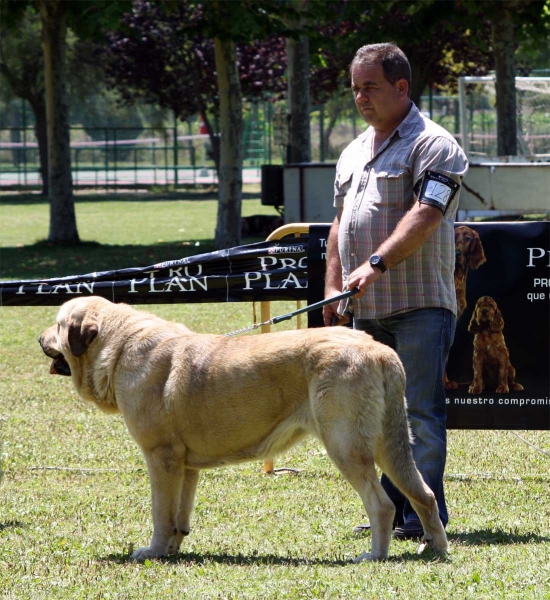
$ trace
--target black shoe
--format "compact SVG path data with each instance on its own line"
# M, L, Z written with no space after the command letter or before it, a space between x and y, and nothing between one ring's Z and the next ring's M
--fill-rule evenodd
M354 533L363 533L371 530L371 526L370 523L365 523L354 527L353 530ZM403 521L396 519L394 519L392 527L392 529L395 529L403 525Z
M424 533L421 523L418 521L413 520L406 523L400 526L395 529L393 534L393 538L399 540L414 540L423 539Z

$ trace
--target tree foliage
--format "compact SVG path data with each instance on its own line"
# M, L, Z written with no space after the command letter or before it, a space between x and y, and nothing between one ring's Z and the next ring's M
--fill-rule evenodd
M401 2L382 0L371 2L342 0L333 4L333 18L313 35L311 55L314 69L312 75L312 91L319 102L349 86L349 66L357 49L366 44L394 41L405 52L411 64L412 74L412 97L417 104L426 86L453 91L456 87L456 78L459 73L465 75L485 75L491 65L491 58L488 52L490 43L490 22L482 17L475 17L478 24L475 36L471 33L472 17L461 1L447 2L436 0L418 0L414 2Z
M206 14L202 6L187 0L175 3L135 0L131 11L124 15L117 30L107 33L107 46L100 51L108 86L117 89L125 103L131 104L139 101L159 105L173 111L178 118L185 120L200 113L210 135L213 149L219 149L213 118L219 115L219 98L213 39L205 36L213 19L212 14ZM243 100L254 100L268 96L279 97L285 90L284 76L286 65L284 39L271 34L267 39L238 43L236 49ZM215 162L219 166L219 154L215 151Z

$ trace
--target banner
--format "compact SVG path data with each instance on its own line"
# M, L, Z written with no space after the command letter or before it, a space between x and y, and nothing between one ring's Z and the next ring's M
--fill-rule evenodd
M151 304L201 302L235 302L307 299L307 251L308 239L306 237L257 243L161 263L142 268L131 268L42 280L0 281L0 306L44 305L57 306L74 297L96 295L104 297L114 302L123 302L131 304Z
M454 342L450 352L445 381L449 428L480 429L550 429L550 222L483 223L456 223L455 232L456 251L455 282L459 315ZM102 272L54 279L0 282L0 305L59 305L74 296L99 295L112 301L136 304L304 300L311 304L323 300L327 242L330 225L311 224L308 236L253 244L144 267ZM322 310L308 312L308 326L323 326Z
M454 342L450 352L446 376L447 426L456 429L550 429L550 222L526 222L470 223L456 223L455 230L456 255L455 282L459 315ZM311 225L309 233L308 261L309 283L308 303L322 299L324 286L324 271L329 225ZM308 314L310 327L323 325L321 309Z
M457 253L457 266L455 273L458 300L464 307L458 320L454 343L450 352L447 369L447 394L448 426L452 428L479 429L550 429L550 222L476 223L457 223L455 234ZM476 234L474 242L478 241L482 253L481 260L476 260L471 244L471 231Z

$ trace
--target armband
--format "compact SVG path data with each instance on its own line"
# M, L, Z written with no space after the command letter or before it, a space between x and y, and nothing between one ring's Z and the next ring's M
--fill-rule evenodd
M455 195L461 186L450 177L437 172L427 170L422 177L414 186L414 191L418 199L419 203L427 204L436 208L444 214Z

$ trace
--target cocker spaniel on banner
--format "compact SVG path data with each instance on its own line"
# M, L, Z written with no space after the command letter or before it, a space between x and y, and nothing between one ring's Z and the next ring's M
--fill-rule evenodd
M503 335L504 321L501 313L495 300L489 296L482 296L477 302L468 328L469 332L474 334L473 368L474 372L473 380L468 391L473 394L479 394L488 388L498 393L507 393L511 390L520 391L524 389L522 385L515 381L516 372L510 361L509 352Z

